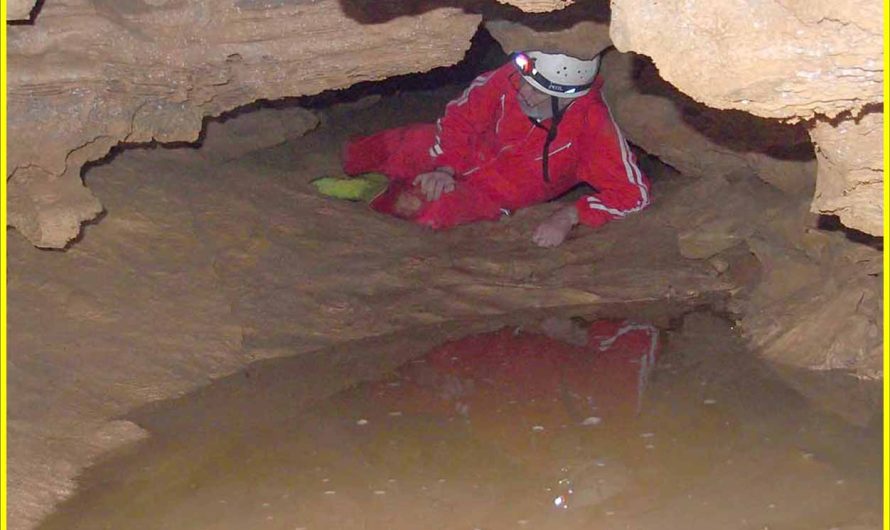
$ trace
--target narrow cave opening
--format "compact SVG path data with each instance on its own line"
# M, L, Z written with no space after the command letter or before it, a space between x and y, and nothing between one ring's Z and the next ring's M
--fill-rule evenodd
M543 249L534 241L535 230L555 214L602 190L584 182L495 218L439 231L372 210L365 202L324 196L312 181L343 174L343 150L349 139L414 123L433 123L480 78L510 60L501 27L478 30L464 60L457 65L294 98L262 100L207 120L196 143L120 145L105 159L84 166L83 178L107 210L65 253L41 253L14 239L16 279L18 322L37 321L52 306L65 316L47 334L85 349L74 359L19 361L15 416L40 419L20 432L18 454L63 464L82 457L74 449L27 445L73 401L117 412L91 445L103 450L133 441L79 475L77 493L41 522L39 528L399 528L665 528L792 527L874 525L880 515L880 430L878 300L881 240L845 230L835 219L810 213L817 164L806 126L703 106L665 82L649 58L608 49L601 60L602 94L627 146L621 162L635 164L651 181L651 206L598 227L575 226L561 245ZM77 287L39 289L72 272L78 275ZM567 11L541 27L591 13ZM535 17L513 13L514 19L536 27ZM36 332L19 340L54 343Z

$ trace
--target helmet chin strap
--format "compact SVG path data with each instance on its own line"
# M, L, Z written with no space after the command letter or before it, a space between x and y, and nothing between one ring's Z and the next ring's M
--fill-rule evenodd
M550 182L549 173L549 151L550 145L557 135L558 130L558 126L562 118L565 109L560 109L558 98L552 95L550 99L552 114L552 120L550 128L547 131L547 136L543 147L542 166L543 178L545 182Z

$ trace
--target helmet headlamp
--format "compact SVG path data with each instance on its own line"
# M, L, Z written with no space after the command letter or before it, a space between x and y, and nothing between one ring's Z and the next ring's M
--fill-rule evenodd
M526 76L531 75L534 71L534 64L535 60L526 54L521 52L515 54L513 60L514 63L521 74Z
M552 96L571 99L585 95L591 88L599 68L600 57L597 56L590 60L581 60L567 55L546 53L537 51L513 53L512 60L514 66L527 82L540 91Z

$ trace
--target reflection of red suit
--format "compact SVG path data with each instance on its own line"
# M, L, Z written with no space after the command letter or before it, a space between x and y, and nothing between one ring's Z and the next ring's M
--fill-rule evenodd
M448 343L434 350L420 362L410 363L398 371L398 381L377 384L371 390L374 397L392 410L449 416L459 414L467 416L475 433L515 454L527 454L533 437L544 438L562 428L596 418L604 422L637 413L648 375L655 361L659 347L657 330L653 326L618 320L600 320L589 325L586 346L575 346L540 334L518 333L509 328Z
M474 80L462 96L449 103L443 117L435 124L416 124L389 130L351 141L346 147L343 163L346 174L377 172L386 174L392 181L387 191L371 203L374 209L435 228L445 228L474 221L499 218L502 209L515 210L555 198L579 183L585 182L597 189L596 193L582 197L576 202L580 223L590 226L598 226L642 209L649 204L649 185L600 93L601 82L597 82L591 92L574 100L566 110L549 150L549 183L543 179L542 152L551 120L542 121L543 128L532 124L520 107L517 96L519 75L509 63ZM417 188L411 185L415 176L442 166L455 168L456 190L428 203Z

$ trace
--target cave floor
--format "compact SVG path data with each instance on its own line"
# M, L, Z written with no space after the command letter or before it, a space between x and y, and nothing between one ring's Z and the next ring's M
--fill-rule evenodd
M727 321L706 311L692 311L678 317L657 306L636 309L668 327L659 329L645 320L599 312L571 320L530 313L520 322L436 344L442 338L414 332L293 357L266 360L182 398L149 406L127 416L150 432L149 440L115 454L84 473L81 491L39 527L45 530L114 528L143 529L492 529L557 528L648 529L879 528L881 510L880 431L855 427L814 407L745 350Z
M724 299L756 281L759 269L749 252L720 253L720 261L684 259L678 250L678 220L687 218L693 183L666 168L653 165L655 203L641 214L595 231L579 229L558 249L539 249L530 242L532 228L561 205L545 204L497 221L437 233L371 212L363 205L317 197L308 182L319 175L337 171L339 147L348 134L367 132L412 120L433 120L452 93L406 93L322 110L321 127L300 138L269 147L263 145L243 156L227 158L188 148L139 148L120 152L110 163L94 167L86 174L91 189L100 197L108 213L65 252L36 250L15 233L9 234L10 528L30 528L75 491L78 472L110 451L146 438L148 433L129 413L151 402L179 397L255 362L274 358L308 359L279 381L298 388L326 383L322 351L408 334L439 342L525 320L562 317L607 310L657 322L659 326L692 307L706 306L721 310ZM288 462L234 471L221 483L230 485L213 503L242 496L238 488L256 489L260 496L243 498L278 510L268 516L294 515L299 504L281 503L288 489L266 490L290 478L309 488L303 459L317 441L305 436L289 439L282 431L238 447L243 436L232 430L232 439L197 434L155 472L186 488L192 462L202 484L216 478L197 455L233 450L230 463L292 443ZM712 458L705 473L726 474L731 479L697 483L713 511L720 500L761 479L774 491L778 483L742 464L737 478L736 467L747 461ZM812 484L832 484L831 495L860 487L834 488L835 470L791 451L789 438L765 454L748 453L770 464L813 474ZM317 499L319 503L340 502L313 515L322 527L349 527L348 519L324 522L326 517L352 517L378 500L358 493ZM346 390L315 407L295 406L287 422L303 422L320 413L319 428L338 422L333 403L356 397ZM476 507L442 504L455 522L483 512L490 498L469 499L460 481L450 494ZM632 423L635 429L664 428L662 437L676 436L678 449L694 434L660 422L656 409ZM706 416L714 430L727 412L691 412L702 404L691 399L678 414L693 423ZM145 504L150 509L209 517L226 513L221 506L206 504L200 509ZM425 351L420 345L374 364L377 371ZM643 480L665 481L672 462L655 462L652 476ZM341 428L330 451L352 452ZM151 519L136 517L112 526L151 527ZM221 528L250 526L245 519L220 520ZM163 427L145 450L156 458ZM265 486L249 473L268 472L273 480ZM697 201L711 204L708 187L699 187ZM164 497L154 490L133 491L134 496ZM96 483L125 479L118 472ZM649 451L632 457L652 462ZM749 503L731 516L756 509ZM407 511L411 491L400 502Z

